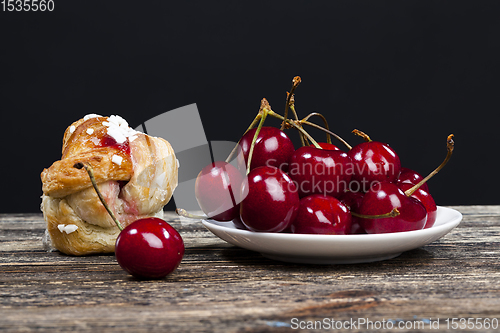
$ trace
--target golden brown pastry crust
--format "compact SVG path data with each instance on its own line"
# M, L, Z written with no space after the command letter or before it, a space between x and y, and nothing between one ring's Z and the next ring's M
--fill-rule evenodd
M97 196L92 186L87 172L83 169L74 168L75 163L86 162L92 166L99 189L115 215L124 227L139 218L151 216L163 217L163 208L169 201L177 184L177 162L173 149L166 140L139 133L134 134L134 140L127 141L131 152L111 146L100 147L100 140L107 135L107 128L102 123L109 120L106 116L86 120L82 119L72 124L64 133L62 159L55 162L41 173L43 195L42 200L42 208L53 247L66 254L79 255L113 252L115 241L119 231ZM78 227L75 231L68 233L59 227L68 225ZM114 154L122 157L121 166L113 161Z
M85 169L77 169L73 167L76 163L81 162L89 163L93 167L96 180L99 183L110 179L122 181L129 181L133 173L133 166L129 155L120 150L107 147L99 147L100 140L107 134L107 129L102 123L108 119L104 117L98 117L89 119L85 121L82 119L74 123L66 130L64 135L62 156L61 160L54 162L52 166L43 170L41 177L43 185L42 190L44 194L57 198L61 198L69 194L80 191L92 185ZM112 162L113 155L118 155L124 158L120 166ZM92 135L87 133L87 129L93 129ZM75 126L74 132L70 133L71 126ZM146 134L140 134L142 137Z

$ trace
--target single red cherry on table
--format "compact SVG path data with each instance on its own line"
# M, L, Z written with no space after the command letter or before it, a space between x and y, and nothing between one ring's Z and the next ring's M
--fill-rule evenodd
M302 197L313 194L320 194L338 197L347 189L351 180L353 167L351 159L346 152L338 150L328 150L307 146L303 146L296 150L291 158L288 172L290 176L298 186L299 194Z
M165 221L159 218L152 217L139 219L133 222L123 229L121 224L116 218L104 199L97 185L92 166L87 163L77 163L73 166L78 169L84 168L88 173L91 183L104 207L117 226L121 231L115 243L115 256L120 266L131 275L141 279L157 279L162 278L173 272L179 266L184 254L184 244L182 238L178 232Z
M250 170L254 169L261 166L273 166L281 169L286 172L288 168L289 159L295 150L293 143L285 133L276 127L263 126L260 131L257 137L254 148L251 161ZM246 170L247 165L252 142L257 129L255 128L247 132L240 140L239 145L240 151L238 154L238 165L241 170Z
M364 133L354 129L355 134L362 136L366 141L355 146L347 153L351 157L354 168L353 171L352 182L356 183L350 186L356 190L367 191L373 183L386 181L393 182L397 180L401 170L401 163L399 157L393 149L384 143L373 141Z
M299 205L299 197L296 186L289 176L278 168L266 166L262 166L254 169L249 173L241 188L241 196L243 199L240 205L240 215L242 223L251 231L264 232L280 232L288 228L296 216Z
M222 161L217 161L203 168L197 177L195 184L195 195L199 205L203 212L209 217L219 221L231 221L239 216L239 204L241 200L239 196L241 185L243 181L243 177L237 168L230 164Z
M360 214L372 216L386 214L390 212L394 209L398 210L400 214L394 217L374 218L362 218L363 227L367 233L371 234L384 233L399 232L423 229L426 224L427 218L427 211L423 204L415 198L406 196L404 192L395 184L388 182L381 182L373 185L371 189L364 195L360 210Z
M318 234L341 235L349 234L351 229L351 215L349 209L341 202L337 199L331 196L316 194L305 197L301 199L299 209L296 217L290 227L290 232L298 234Z
M143 218L135 221L122 230L116 241L115 250L115 255L118 262L121 267L130 274L139 279L157 279L162 278L173 272L179 266L184 254L184 244L181 236L175 229L162 219L156 218Z

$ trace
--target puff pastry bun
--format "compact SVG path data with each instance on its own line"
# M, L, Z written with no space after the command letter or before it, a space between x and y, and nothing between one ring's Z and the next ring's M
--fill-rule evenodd
M92 166L99 189L107 203L124 228L137 219L151 216L162 217L164 207L172 197L173 192L177 185L178 163L171 145L165 139L149 136L131 129L123 118L116 116L105 117L94 115L88 115L69 126L64 133L61 160L55 162L41 173L43 195L41 208L47 225L47 242L54 248L66 254L79 255L114 252L115 243L119 230L100 201L85 170L73 167L78 163L87 163Z

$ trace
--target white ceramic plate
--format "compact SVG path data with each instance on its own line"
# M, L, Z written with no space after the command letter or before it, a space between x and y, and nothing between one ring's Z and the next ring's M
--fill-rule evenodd
M394 258L403 252L417 248L432 242L442 237L459 224L462 219L462 214L454 209L443 207L438 207L436 223L432 228L414 231L380 234L340 235L319 235L253 232L236 228L233 222L219 222L212 220L203 220L202 223L215 235L231 244L250 250L259 252L265 257L276 260L295 263L316 264L341 264L371 262Z

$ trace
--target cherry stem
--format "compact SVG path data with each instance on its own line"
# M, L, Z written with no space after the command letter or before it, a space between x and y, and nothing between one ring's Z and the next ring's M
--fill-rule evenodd
M299 120L298 115L295 109L295 102L294 95L291 95L289 105L289 107L292 112L294 116L295 120ZM288 91L287 94L289 94Z
M80 169L84 168L88 174L91 181L92 185L96 192L101 202L121 232L123 228L111 210L107 204L100 191L98 188L93 171L93 169L91 165L87 163L79 162L74 165L74 168L79 169Z
M395 208L388 213L377 215L366 215L353 212L351 212L352 215L356 217L368 219L374 219L390 217L395 217L399 215L400 215L399 209Z
M261 129L262 128L268 113L268 110L270 110L270 108L269 104L265 98L261 101L261 109L259 112L261 115L260 121L255 133L254 134L251 144L248 157L246 175L248 175L250 171L250 168L253 155L254 147Z
M243 136L249 131L255 127L255 126L259 121L262 115L260 112L259 112L252 122L243 134ZM224 162L229 163L238 149L239 145L239 142L238 142Z
M297 113L295 109L294 100L294 95L292 95L290 99L290 106L289 106L293 113L295 117L296 121L299 121ZM299 137L301 141L302 146L309 145L309 143L306 136L303 134L299 132Z
M370 137L368 135L361 131L356 129L355 129L351 132L358 136L362 137L366 142L370 142L372 141Z
M312 143L316 148L321 149L323 148L316 142L312 136L308 133L299 125L294 121L287 119L286 122L289 126L290 125L295 128L301 133L305 135ZM268 115L279 119L284 120L284 117L278 114L271 110L268 110Z
M285 127L288 116L288 110L290 106L290 102L294 92L297 87L301 82L301 78L299 76L295 76L292 81L292 87L289 93L287 93L287 99L284 114L284 118L280 129L283 130Z
M445 158L441 164L433 171L426 177L423 179L418 183L412 187L408 189L405 193L406 196L410 196L416 191L425 183L431 178L435 175L447 164L451 157L454 149L454 142L453 138L454 136L455 135L451 134L447 137L447 154Z
M324 126L325 129L329 130L329 126L326 117L324 117L321 113L313 112L315 113L311 113L301 120L304 121L302 122L308 121L310 117L314 116L318 116L323 120ZM327 142L327 143L331 144L332 142L330 133L326 132Z
M192 214L188 212L184 209L180 208L177 208L176 211L176 213L180 216L192 219L206 219L209 217L205 216L204 216Z
M341 137L327 129L314 123L312 123L306 120L305 122L304 119L300 121L300 122L316 128L321 130L333 136L340 141L350 150L352 149L352 145L351 147L345 140L344 141Z

